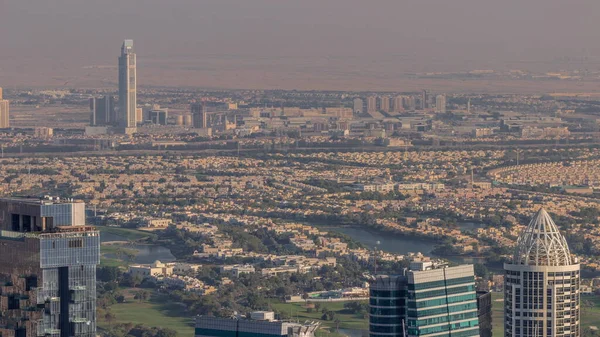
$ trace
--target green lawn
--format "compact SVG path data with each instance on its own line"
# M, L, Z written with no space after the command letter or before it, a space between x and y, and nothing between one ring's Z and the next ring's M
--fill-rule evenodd
M133 299L133 295L125 290L126 302L112 305L109 310L115 315L116 320L110 324L125 323L141 324L147 327L154 327L169 328L177 331L177 337L194 337L194 318L188 316L180 305L169 301L159 295L153 295L149 301L145 302L140 302ZM99 327L105 329L110 326L104 319L102 315L99 315L98 320Z
M580 307L581 309L581 319L582 329L593 326L600 328L600 297L592 295L581 296L581 303Z
M504 336L504 329L503 322L504 320L503 293L493 292L492 295L492 336Z
M102 254L117 254L119 251L125 253L125 252L133 254L136 254L140 252L136 249L126 248L122 245L124 244L110 244L106 243L108 244L102 244L101 246L101 250Z
M130 289L124 291L127 299L126 303L112 305L110 310L116 317L115 323L127 323L142 324L148 327L158 327L169 328L177 331L179 337L188 336L193 336L193 318L187 316L184 309L178 304L170 302L159 295L154 295L150 301L141 303L133 299ZM368 330L368 318L353 314L345 310L343 306L345 302L320 302L320 309L310 312L304 307L304 303L283 303L274 299L270 306L272 310L285 313L293 319L301 322L306 320L319 321L326 330L321 330L318 335L322 337L339 337L340 334L335 333L335 322L321 320L321 310L325 308L336 313L336 318L340 320L340 329ZM582 318L582 330L592 326L600 327L600 296L582 296L581 306ZM503 293L492 293L492 302L493 336L503 336ZM107 328L109 324L99 317L99 328Z
M335 312L336 316L335 317L340 320L340 328L345 329L368 330L368 317L353 314L344 309L344 302L313 302L321 304L319 310L314 309L311 313L304 307L304 303L284 303L279 302L271 304L272 309L287 314L294 320L298 319L300 321L309 320L320 321L324 327L335 327L335 323L332 321L325 321L321 320L322 312L323 308Z
M125 261L116 259L110 258L101 257L100 262L100 266L117 267L127 267L128 265Z
M96 227L100 232L104 232L112 234L121 236L128 240L136 240L145 239L151 237L157 237L157 234L152 233L148 232L131 229L115 227L101 226Z
M130 262L123 257L117 259L119 251L120 252L136 255L140 252L135 249L125 248L121 245L101 244L101 260L100 264L103 266L129 267ZM106 257L107 253L113 256L111 257Z

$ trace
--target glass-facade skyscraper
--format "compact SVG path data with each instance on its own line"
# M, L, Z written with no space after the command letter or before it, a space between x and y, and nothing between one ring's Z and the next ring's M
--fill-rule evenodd
M0 334L4 336L27 337L41 336L64 337L96 337L96 268L100 259L100 234L94 228L85 225L84 203L70 200L61 200L45 198L8 198L0 200L0 280L4 285L0 290L0 310L3 314L0 318Z
M124 128L126 133L131 133L135 131L136 125L137 91L136 56L133 47L133 40L124 40L121 50L121 54L119 58L119 125Z
M107 95L109 96L90 98L90 113L91 111L90 124L92 126L101 126L114 125L117 123L115 113L115 109L114 100L113 96Z
M405 275L379 275L374 277L370 281L370 304L369 327L370 337L398 337L405 336L406 330L406 321L407 281Z
M545 210L541 208L535 215L519 238L515 250L512 262L504 264L505 276L504 336L509 337L538 337L561 336L580 337L580 265L575 257L571 256L570 250L564 237L560 234L557 226Z
M434 336L452 336L467 337L480 335L479 328L477 297L475 286L474 270L472 265L462 265L464 266L436 268L425 270L414 270L406 271L401 275L386 275L373 277L370 281L370 337Z

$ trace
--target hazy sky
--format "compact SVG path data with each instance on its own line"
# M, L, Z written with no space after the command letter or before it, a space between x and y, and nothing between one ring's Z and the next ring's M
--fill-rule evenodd
M507 69L553 70L557 68L600 68L600 1L593 0L289 0L0 0L0 82L13 82L20 85L25 77L81 76L83 65L115 65L122 39L133 38L141 67L146 65L146 71L140 69L140 77L156 84L154 69L195 72L194 77L218 77L219 70L225 73L236 71L235 76L254 76L253 81L262 81L253 71L259 69L275 77L284 79L297 74L330 72L341 80L352 80L352 73L382 73L386 69L397 74L426 71L450 71L493 68ZM176 78L169 78L167 84L176 85Z

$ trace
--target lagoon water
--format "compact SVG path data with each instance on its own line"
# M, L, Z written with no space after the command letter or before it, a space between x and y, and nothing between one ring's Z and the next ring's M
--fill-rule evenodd
M429 254L433 249L436 243L435 241L402 236L381 232L371 230L367 228L355 227L324 227L323 229L333 232L338 232L346 235L356 241L361 243L370 249L376 248L387 252L401 254L413 253L420 252L424 254Z
M101 232L101 242L112 242L119 241L118 245L119 245L126 249L132 249L138 251L138 252L133 262L140 264L150 264L158 260L162 262L171 262L176 260L169 249L163 246L155 245L132 244L126 243L127 239L121 236L114 234L103 232ZM116 258L111 254L107 254L106 257L111 258Z
M404 236L378 231L371 230L370 228L353 226L340 227L322 226L320 228L328 231L337 232L344 234L356 241L361 243L370 249L377 247L386 252L401 254L415 253L419 252L430 256L432 251L438 243L434 240ZM460 263L477 263L482 262L482 259L477 257L457 256L450 257L446 256L443 257L453 262ZM481 226L480 224L472 223L463 223L458 226L463 231L471 231Z

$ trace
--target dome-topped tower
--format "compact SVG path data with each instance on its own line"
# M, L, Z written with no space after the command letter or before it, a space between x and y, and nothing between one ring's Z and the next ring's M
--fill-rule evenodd
M540 209L534 216L527 227L519 238L515 250L512 263L504 263L505 276L504 313L505 337L580 337L580 300L579 296L580 280L580 266L576 258L572 257L565 239L559 232L556 225L544 209Z
M520 265L547 266L564 266L572 264L571 255L566 240L560 233L556 225L547 212L541 207L530 222L526 229L521 235L518 240L513 259L513 264Z

